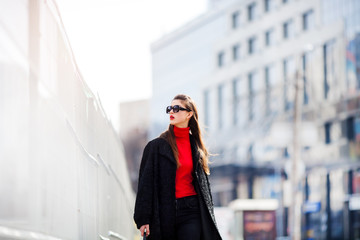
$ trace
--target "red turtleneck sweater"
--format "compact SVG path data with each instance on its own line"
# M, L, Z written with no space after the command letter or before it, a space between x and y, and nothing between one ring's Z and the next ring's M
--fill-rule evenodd
M178 128L174 125L174 132L176 139L177 148L178 148L180 166L176 172L176 183L175 181L176 198L180 198L188 196L196 195L194 187L192 183L193 179L192 173L193 169L192 155L190 141L189 131L190 127L184 128Z

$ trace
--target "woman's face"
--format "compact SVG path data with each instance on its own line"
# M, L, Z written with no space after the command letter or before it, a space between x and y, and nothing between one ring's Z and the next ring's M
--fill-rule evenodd
M192 116L193 112L189 112L184 110L181 110L175 113L174 114L173 109L169 112L170 124L175 126L179 128L184 128L188 127L188 125L189 121ZM179 105L181 107L186 108L184 104L183 104L181 100L176 99L171 102L171 106Z

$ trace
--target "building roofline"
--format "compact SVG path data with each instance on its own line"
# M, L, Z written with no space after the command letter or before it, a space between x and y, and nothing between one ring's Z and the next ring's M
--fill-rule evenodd
M177 28L171 32L164 35L157 40L151 43L151 52L153 53L168 45L173 43L178 40L190 33L207 24L218 17L223 15L224 12L227 11L228 6L227 4L223 4L210 9L211 10L207 10L202 14L189 21L183 25Z

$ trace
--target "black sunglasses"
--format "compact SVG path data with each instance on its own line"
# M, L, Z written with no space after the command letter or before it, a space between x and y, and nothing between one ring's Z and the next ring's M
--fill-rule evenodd
M179 105L176 105L172 106L167 106L166 109L166 113L169 114L172 109L174 113L176 113L183 110L190 112L192 110L185 108L179 106Z

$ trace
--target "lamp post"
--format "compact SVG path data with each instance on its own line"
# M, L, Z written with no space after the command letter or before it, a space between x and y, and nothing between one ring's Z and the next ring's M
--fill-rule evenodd
M303 95L304 83L302 79L307 77L307 71L306 62L302 61L301 57L300 57L297 65L295 75L295 79L294 108L293 131L293 152L291 172L291 193L290 197L291 197L288 223L290 227L290 235L292 240L301 240L301 204L302 200L301 177L298 170L299 170L301 158L301 148L302 144L300 141L300 136L301 134L300 129L302 129L302 113ZM305 53L310 53L314 51L314 44L305 44L304 47L304 58L306 57Z
M302 144L300 140L301 138L301 134L300 129L302 129L302 113L303 95L304 83L303 78L307 78L307 71L306 62L302 62L302 56L298 59L298 63L296 69L294 86L295 90L294 95L293 135L293 143L292 141L293 151L291 173L290 177L291 179L291 196L288 223L290 227L290 235L292 240L301 240L301 205L302 199L301 178L299 170L302 166L300 165L301 161L301 148ZM304 58L306 58L305 53L310 53L314 51L314 44L307 44L303 46L304 52Z
M293 152L291 172L290 179L291 177L291 204L290 206L289 217L290 235L292 240L301 240L301 195L298 170L300 158L300 147L301 145L299 135L299 131L301 128L302 97L301 90L303 89L299 67L296 71L295 76L294 116L293 123Z
M305 165L303 161L301 161L301 151L302 143L301 139L306 139L307 146L311 146L317 144L317 126L310 122L303 122L302 119L303 92L304 86L303 78L307 76L307 68L302 66L302 56L300 56L296 65L295 72L293 76L293 81L290 81L291 87L294 90L292 95L294 100L293 119L292 123L286 121L274 123L272 125L269 137L271 144L280 147L287 147L292 146L291 160L289 165L285 164L284 169L289 177L289 194L286 202L289 202L289 208L287 224L288 224L288 234L291 240L301 240L301 212L302 194L301 183L300 181L305 170ZM304 45L304 54L309 54L314 51L314 45L310 44Z

